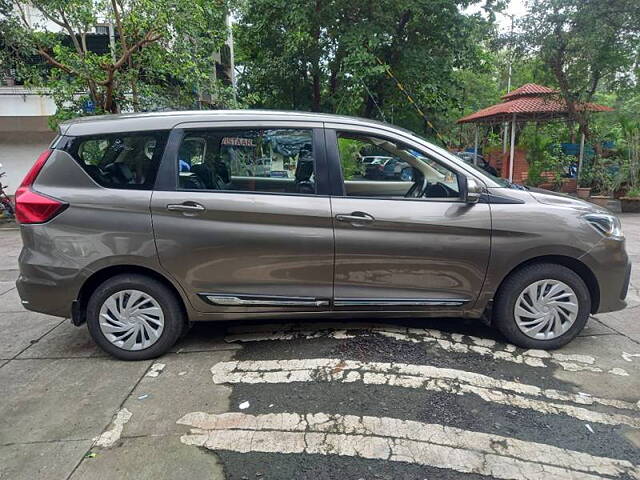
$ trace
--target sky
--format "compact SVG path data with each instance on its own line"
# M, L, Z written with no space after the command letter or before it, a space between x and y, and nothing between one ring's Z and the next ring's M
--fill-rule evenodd
M509 15L513 15L517 18L518 17L522 17L526 13L526 9L525 0L511 0L505 12L505 13ZM507 15L503 14L497 14L497 20L500 28L506 30L510 28L510 19Z
M509 15L515 16L516 18L524 16L526 9L525 0L510 0L504 13L496 15L500 31L508 31L510 28L511 22ZM477 12L481 10L481 2L466 9L467 12L472 13Z

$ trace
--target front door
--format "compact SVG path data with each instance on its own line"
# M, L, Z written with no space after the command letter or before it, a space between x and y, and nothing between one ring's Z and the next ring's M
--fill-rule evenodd
M467 204L460 198L459 173L440 159L421 150L419 145L385 132L350 130L337 126L326 131L328 159L332 163L335 181L342 176L343 186L331 199L335 233L335 259L334 300L336 309L374 310L450 310L457 307L463 308L472 306L482 287L490 254L491 222L489 205L485 203ZM377 158L372 162L364 163L362 159Z
M329 197L319 195L322 182L317 174L324 140L322 129L312 125L288 125L263 127L187 128L172 132L169 144L175 146L166 152L161 175L168 175L172 181L159 183L152 197L152 220L161 264L185 289L194 308L202 312L247 313L278 311L320 311L330 308L333 278L333 235Z

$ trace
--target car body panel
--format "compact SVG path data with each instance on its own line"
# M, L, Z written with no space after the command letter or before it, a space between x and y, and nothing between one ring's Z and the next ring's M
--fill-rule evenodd
M491 218L488 204L469 205L461 202L374 199L352 197L333 198L332 205L334 215L363 212L373 217L374 221L366 224L335 222L335 282L334 293L336 301L372 299L372 307L385 300L416 299L435 302L439 300L460 301L460 306L473 304L483 284L489 259L491 236Z
M107 189L99 186L89 177L68 153L55 149L33 185L35 190L67 203L69 207L46 224L21 225L23 245L19 261L21 273L17 285L23 301L29 302L26 308L62 316L69 316L72 302L76 298L85 280L103 268L119 265L134 265L161 271L157 255L149 211L151 190L129 190Z
M151 204L154 230L160 263L188 293L188 299L194 309L202 313L256 313L282 310L299 311L329 310L333 284L333 235L329 196L252 191L182 190L168 185L155 190ZM174 150L168 149L162 160L161 170L168 176L176 177L175 145L185 133L211 129L227 130L233 127L256 127L256 123L182 123L169 138ZM308 128L312 131L317 171L324 160L322 125L317 123L282 121L276 123L264 122L258 126L268 128ZM193 213L167 210L167 205L186 203L203 205L205 211ZM293 179L266 177L249 179L254 183L278 186ZM316 177L317 189L323 189L322 173ZM234 182L242 186L245 179L234 177Z
M498 182L436 146L403 129L364 119L298 112L246 111L199 111L119 115L78 119L60 125L63 137L172 129L153 191L104 188L95 183L59 143L35 181L33 189L69 204L63 212L44 224L21 226L23 241L17 287L27 309L67 317L86 279L108 267L129 266L143 267L164 277L182 298L190 320L223 320L243 318L316 318L329 315L341 318L388 317L409 316L480 317L507 275L522 264L536 258L564 257L585 265L598 281L600 312L623 308L629 265L623 239L605 238L582 218L585 213L603 211L590 204L543 192L502 188ZM280 194L248 192L177 191L176 156L182 130L215 127L284 127L315 128L318 195ZM337 158L337 145L317 143L318 137L330 139L333 129L393 137L487 187L480 203L346 197ZM336 213L368 212L376 221L366 226L334 222ZM166 210L168 203L199 202L207 208L204 215L191 216ZM377 304L339 304L342 299L377 300ZM263 177L261 181L279 183L287 178ZM385 181L390 191L403 182ZM430 304L410 304L412 300L434 301ZM298 301L297 306L281 302Z
M151 207L159 257L162 265L188 292L189 300L195 309L204 312L273 311L278 306L260 306L254 307L213 305L202 299L200 294L217 294L254 296L259 295L278 297L311 297L327 301L332 297L333 271L333 235L328 197L261 194L244 192L186 191L156 191L153 196ZM167 210L167 205L184 202L197 202L205 207L206 211L196 214L188 214Z

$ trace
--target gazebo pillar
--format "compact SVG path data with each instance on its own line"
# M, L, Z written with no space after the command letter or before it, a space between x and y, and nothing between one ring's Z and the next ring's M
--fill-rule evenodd
M508 132L509 122L504 122L503 125L503 148L502 152L504 155L507 151L508 136Z
M474 158L473 156L474 161L474 165L478 166L477 165L478 148L479 144L479 129L478 124L475 124L475 131L474 152Z
M516 114L514 113L512 118L511 135L510 151L509 174L509 181L513 182L514 165L515 149L515 143L516 121Z

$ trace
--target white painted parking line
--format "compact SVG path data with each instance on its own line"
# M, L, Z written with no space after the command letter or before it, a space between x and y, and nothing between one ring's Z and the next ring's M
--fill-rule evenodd
M226 343L304 339L310 340L320 338L347 339L360 336L379 335L401 341L416 343L425 343L449 352L476 354L498 360L535 367L545 368L557 366L567 371L576 372L606 373L612 375L629 376L628 372L621 368L605 370L597 365L597 359L591 355L567 354L537 350L519 350L516 346L474 336L443 332L438 330L389 326L381 324L331 324L322 323L301 325L287 324L277 324L257 326L242 326L229 329L230 334L225 337Z
M347 456L410 463L448 469L463 473L475 473L501 479L530 480L545 478L564 480L630 477L640 480L640 469L628 461L595 456L552 446L441 425L383 417L357 416L348 415L280 413L255 416L241 413L209 414L201 412L192 412L181 418L178 423L192 427L191 433L180 437L183 443L215 450L225 450L241 452L297 453Z
M123 408L118 411L113 420L111 428L102 433L100 436L94 439L94 447L111 448L120 438L125 424L128 423L132 416L131 412L125 408Z
M626 410L630 413L637 413L640 408L639 404L551 389L544 389L533 385L498 379L481 374L460 370L402 363L362 362L329 358L314 359L269 360L265 361L234 361L218 363L211 368L214 384L233 383L259 384L263 383L282 384L298 382L316 382L320 381L350 383L361 382L365 384L393 386L459 394L474 394L486 402L533 410L545 414L567 415L584 421L612 425L626 425L640 429L640 418L618 413L606 413L588 409L583 407L598 405Z

